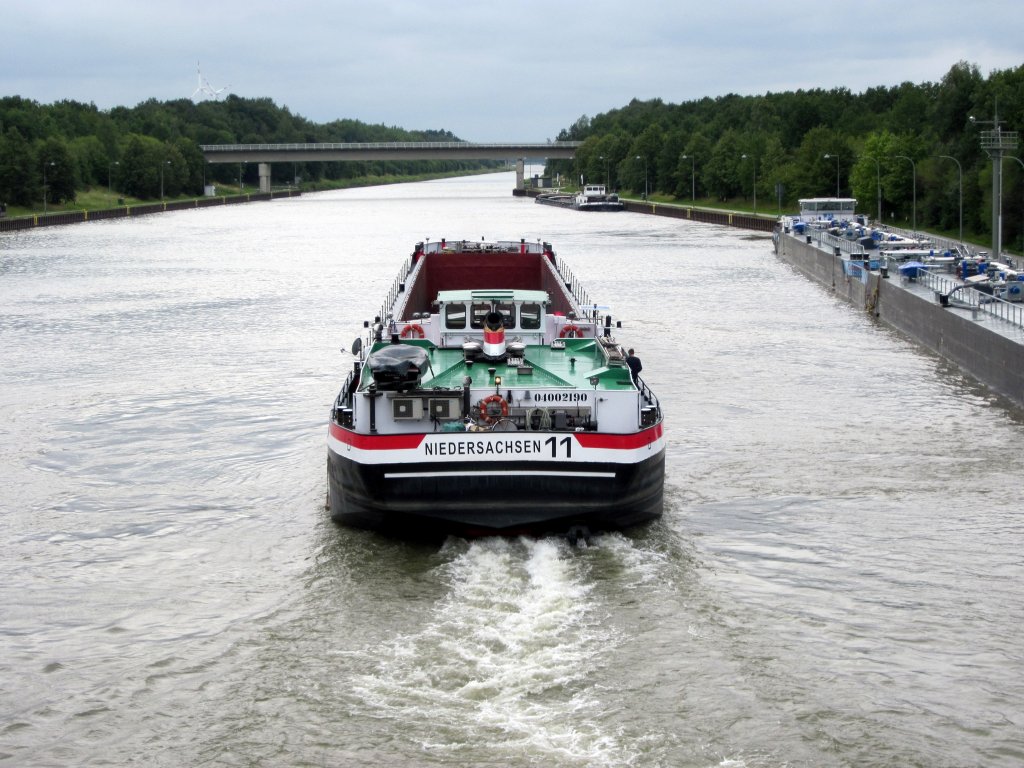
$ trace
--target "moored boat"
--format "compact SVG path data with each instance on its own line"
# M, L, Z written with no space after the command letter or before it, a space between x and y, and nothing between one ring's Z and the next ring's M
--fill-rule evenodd
M1024 401L1024 276L1010 259L993 259L961 242L875 225L853 212L856 200L844 198L800 199L800 214L781 216L773 235L774 250L781 259L839 296L903 333L1021 406Z
M665 440L660 402L640 377L632 375L626 354L613 335L613 318L593 303L547 243L447 241L418 243L376 318L364 324L365 334L352 345L356 361L332 408L328 440L329 508L335 522L406 536L478 535L617 530L659 517L663 506Z
M580 192L574 198L573 206L576 210L587 211L618 211L624 209L624 205L616 193L607 193L605 185L591 184L586 184Z
M571 208L574 206L575 196L569 193L555 192L540 193L535 199L535 202L539 204L556 206L557 207Z

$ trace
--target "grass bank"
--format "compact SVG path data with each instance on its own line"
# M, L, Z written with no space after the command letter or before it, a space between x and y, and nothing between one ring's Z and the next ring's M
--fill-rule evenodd
M303 192L312 192L413 182L502 172L506 169L483 169L471 171L462 170L427 174L367 176L354 178L333 180L324 179L301 184L298 189ZM130 206L156 203L160 200L137 198L100 187L78 190L75 201L57 204L49 203L46 207L46 213L102 210L122 206ZM230 197L259 191L256 187L216 183L216 197ZM37 206L7 206L7 218L38 215L44 213L41 201ZM203 199L195 194L164 197L169 202ZM275 185L274 190L286 188Z

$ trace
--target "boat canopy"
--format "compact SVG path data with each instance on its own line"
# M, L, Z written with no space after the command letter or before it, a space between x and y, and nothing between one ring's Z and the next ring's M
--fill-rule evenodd
M800 217L813 218L835 218L852 217L855 211L857 199L852 198L812 198L799 200Z

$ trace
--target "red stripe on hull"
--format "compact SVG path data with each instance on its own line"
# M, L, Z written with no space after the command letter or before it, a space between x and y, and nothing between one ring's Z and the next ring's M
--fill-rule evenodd
M330 435L340 441L355 448L363 450L384 450L417 449L427 435L423 433L402 434L390 435L367 435L350 431L331 422L330 427Z
M333 423L329 425L331 436L343 443L362 450L390 450L415 449L419 447L427 435L423 433L383 435L368 435L352 432ZM651 428L634 434L572 433L581 448L632 450L649 445L663 436L663 425L659 424Z
M578 443L585 448L597 448L626 450L640 448L650 444L661 438L663 431L662 425L659 424L651 428L634 434L610 434L582 432L573 434Z

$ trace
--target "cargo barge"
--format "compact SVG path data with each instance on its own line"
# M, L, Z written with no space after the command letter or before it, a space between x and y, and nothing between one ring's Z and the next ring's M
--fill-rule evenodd
M624 528L657 518L662 513L665 455L663 416L659 400L635 370L635 363L612 334L620 323L592 302L548 243L519 241L480 242L443 240L416 244L379 313L353 344L354 366L332 406L328 434L328 507L336 523L404 536L423 537L564 533L574 536Z

